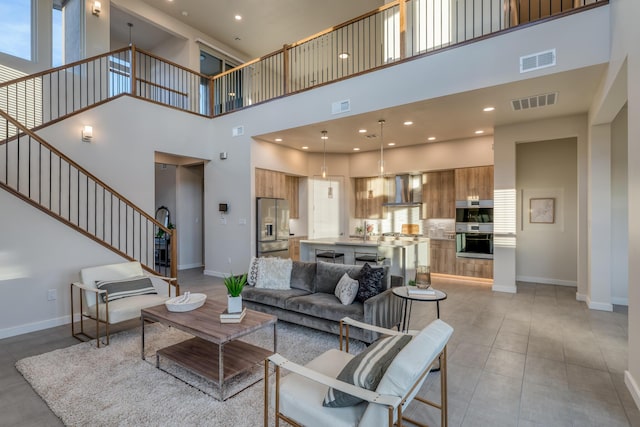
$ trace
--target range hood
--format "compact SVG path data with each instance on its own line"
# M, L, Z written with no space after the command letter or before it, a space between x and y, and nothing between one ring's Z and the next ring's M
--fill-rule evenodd
M386 203L382 205L391 207L396 206L419 206L422 201L422 175L414 175L404 174L402 175L397 175L392 179L387 180L388 189L387 194L389 195Z

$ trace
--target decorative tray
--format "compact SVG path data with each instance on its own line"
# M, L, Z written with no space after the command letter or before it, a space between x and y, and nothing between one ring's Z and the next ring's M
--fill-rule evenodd
M172 312L183 312L190 311L196 309L200 307L205 303L207 296L206 294L198 293L192 293L186 292L184 295L172 298L164 302L168 310Z

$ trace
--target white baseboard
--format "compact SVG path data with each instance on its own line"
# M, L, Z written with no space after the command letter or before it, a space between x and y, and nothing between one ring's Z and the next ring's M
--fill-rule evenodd
M587 296L586 302L589 309L612 312L613 310L613 304L609 303L597 302L591 301L590 297Z
M184 270L189 269L202 267L204 265L201 263L194 263L192 264L178 265L178 270Z
M617 305L628 306L629 304L628 298L612 297L612 304Z
M625 370L625 383L637 406L640 410L640 388L628 370Z
M227 275L221 272L216 271L212 270L206 270L206 268L203 272L204 275L223 278L227 276Z
M28 333L63 325L70 323L71 319L70 315L60 317L46 320L17 326L0 330L0 339L11 337ZM68 332L71 334L71 331Z
M516 286L507 286L495 285L496 284L492 285L492 291L510 293L517 293L517 289Z
M556 285L565 286L577 287L577 282L575 281L562 280L558 279L540 277L526 276L516 276L516 280L518 281L535 283Z

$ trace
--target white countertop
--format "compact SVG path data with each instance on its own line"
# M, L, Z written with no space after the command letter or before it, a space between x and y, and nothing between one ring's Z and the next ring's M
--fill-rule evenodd
M395 240L380 239L379 241L377 237L371 238L367 240L360 238L337 237L335 238L327 238L304 240L299 241L303 244L332 245L355 246L364 246L375 247L379 246L394 247L404 247L413 246L422 243L427 243L429 239L425 238L421 238L418 240L410 240L394 239Z

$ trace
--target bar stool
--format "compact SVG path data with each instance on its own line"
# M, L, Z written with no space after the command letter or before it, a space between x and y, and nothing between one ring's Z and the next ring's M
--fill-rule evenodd
M334 263L336 263L337 258L338 260L339 258L344 265L344 253L339 253L333 250L327 250L317 249L316 248L315 253L316 260L319 258L330 260Z
M383 262L387 259L385 257L376 253L363 252L359 252L355 251L354 254L355 264L359 263L358 262L379 264Z

